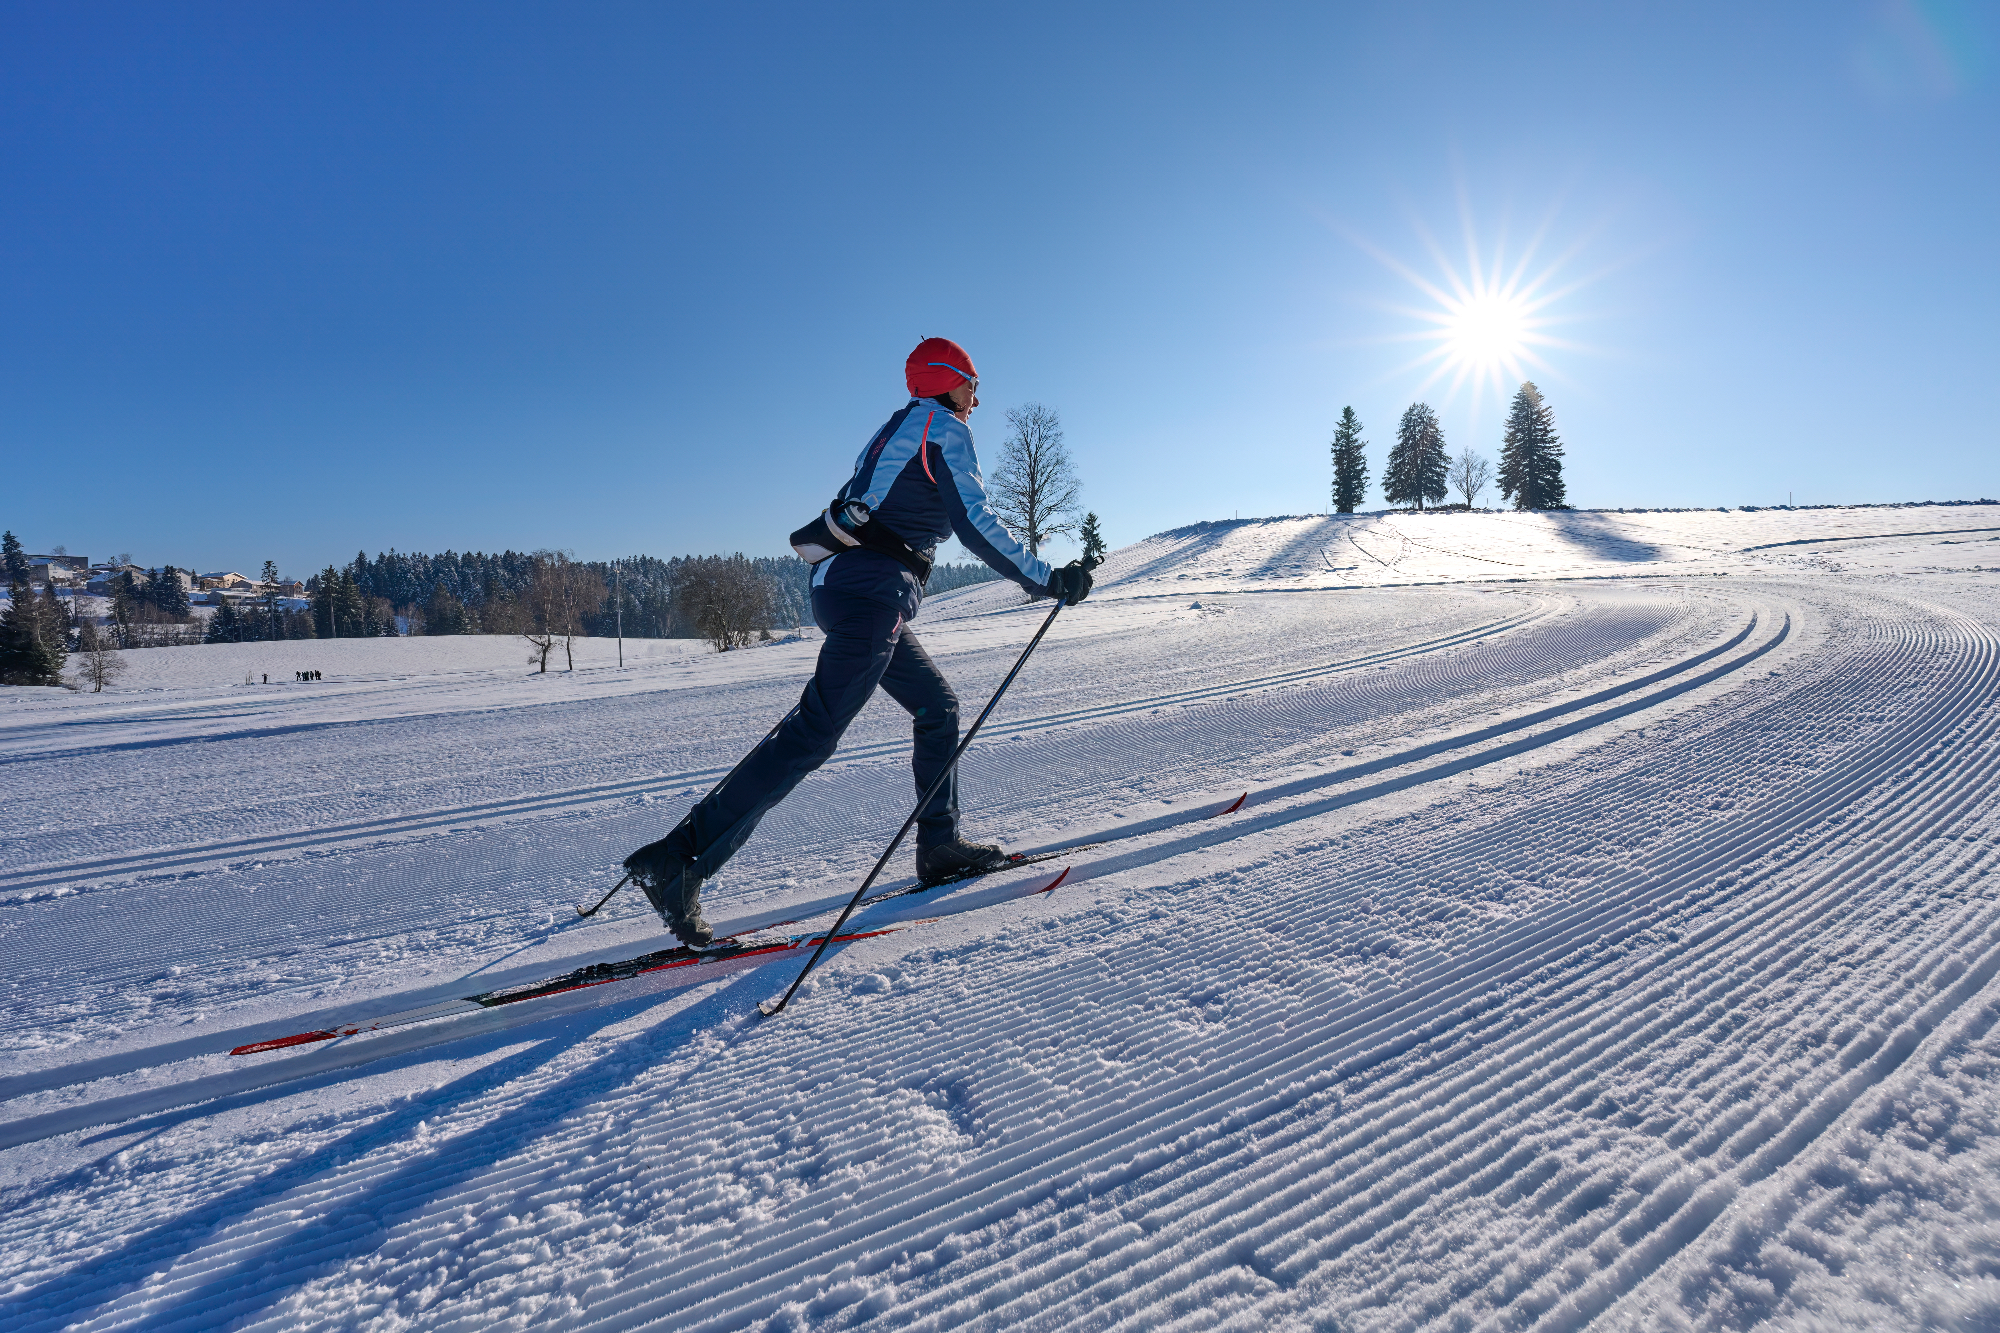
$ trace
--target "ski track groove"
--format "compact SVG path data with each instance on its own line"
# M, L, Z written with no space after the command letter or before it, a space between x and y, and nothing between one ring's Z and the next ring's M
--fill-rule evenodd
M599 1287L566 1327L739 1328L957 1237L1013 1226L1026 1241L971 1249L976 1262L925 1287L922 1269L905 1278L892 1323L904 1328L1269 1328L1338 1307L1365 1326L1579 1329L1699 1237L1739 1189L1780 1171L2000 974L2000 912L1990 892L1918 914L1886 884L1921 877L1936 896L1991 876L1993 844L1948 840L1994 814L2000 777L1994 636L1966 619L1926 608L1933 620L1894 624L1890 642L1849 644L1782 682L1734 681L1658 759L1563 776L1540 821L1560 826L1623 791L1622 811L1643 813L1654 786L1702 772L1730 734L1769 734L1775 694L1806 703L1787 715L1788 736L1833 724L1945 658L1953 673L1921 684L1915 704L1839 742L1809 776L1712 822L1665 826L1608 870L1523 918L1453 934L1448 915L1383 995L1322 968L1275 1001L1233 999L1224 1036L1148 1012L1179 980L1146 973L1162 946L1144 929L1104 944L1042 945L1066 959L1007 996L1009 1014L1053 1014L1085 1007L1124 1014L1060 1059L985 1076L978 1099L1013 1111L984 1121L964 1170L884 1172L869 1188L871 1217L842 1225L840 1191L822 1187L761 1225L731 1227L722 1156L735 1183L784 1157L778 1137L816 1087L810 1124L819 1181L868 1158L879 1141L882 1084L910 1093L957 1085L1050 1037L993 1015L978 980L998 962L977 952L959 965L965 995L934 982L927 1007L941 1029L988 1033L909 1084L864 1032L842 1037L832 1017L802 1024L788 1059L800 1093L751 1106L729 1075L730 1043L709 1051L703 1091L664 1103L634 1090L437 1193L408 1158L385 1153L333 1168L223 1222L138 1301L107 1307L73 1327L292 1327L264 1289L233 1282L353 1196L424 1202L429 1216L384 1248L400 1263L449 1252L454 1219L501 1202L523 1218L595 1183L681 1199L681 1225L711 1233ZM1431 876L1387 858L1353 866L1316 898L1316 928L1260 901L1229 945L1204 952L1202 970L1260 977L1278 960L1307 961L1365 944L1347 918L1380 901L1412 902ZM1440 1283L1412 1286L1393 1258L1419 1232L1478 1208L1519 1218L1514 1241ZM1537 883L1550 853L1538 828L1476 829L1453 854L1459 871ZM1217 1071L1062 1099L1106 1058ZM1663 1149L1634 1164L1616 1155L1611 1124L1650 1106ZM1657 1046L1701 1037L1707 1055L1628 1094ZM378 1221L359 1219L310 1237L331 1272ZM1798 1069L1750 1053L1797 1037L1800 1026L1833 1028ZM863 1291L816 1314L815 1328L870 1324ZM1303 855L1249 851L1244 871L1280 883ZM1578 1139L1573 1118L1606 1101L1602 1143ZM472 1148L508 1103L493 1089L489 1116L451 1141ZM457 1275L460 1288L506 1276L498 1261ZM1782 738L1740 764L1784 769ZM265 1163L249 1158L222 1185L255 1184ZM633 1133L649 1150L637 1164L613 1149ZM1873 943L1799 966L1861 932ZM1204 878L1183 892L1234 894ZM93 1300L41 1310L65 1318Z

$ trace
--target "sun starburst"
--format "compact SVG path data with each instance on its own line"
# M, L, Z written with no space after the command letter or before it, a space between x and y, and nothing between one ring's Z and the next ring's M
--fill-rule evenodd
M1424 351L1394 372L1426 371L1416 390L1420 396L1442 383L1446 403L1469 391L1475 411L1488 389L1503 401L1524 380L1553 372L1543 353L1550 349L1577 347L1549 331L1562 320L1554 307L1590 279L1566 276L1578 247L1543 261L1549 227L1546 223L1511 257L1504 229L1488 244L1478 239L1468 208L1462 208L1463 253L1456 262L1427 232L1419 231L1434 263L1431 276L1363 242L1379 260L1413 284L1428 300L1424 305L1392 305L1387 308L1412 320L1417 327L1387 340L1423 343Z
M1518 294L1488 290L1466 300L1450 302L1440 321L1446 361L1478 370L1518 366L1527 352L1527 343L1535 334L1536 322L1530 303Z

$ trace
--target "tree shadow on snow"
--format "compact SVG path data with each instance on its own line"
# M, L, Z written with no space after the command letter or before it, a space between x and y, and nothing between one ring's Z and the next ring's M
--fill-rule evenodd
M1218 546L1231 534L1239 529L1270 522L1289 520L1254 518L1247 520L1222 520L1198 523L1160 533L1148 540L1174 543L1169 549L1130 570L1112 568L1100 582L1106 586L1143 581L1178 565L1198 560Z
M373 1250L398 1219L420 1212L430 1201L521 1149L587 1102L636 1075L623 1069L601 1074L600 1065L629 1060L630 1047L620 1046L510 1109L449 1138L434 1139L430 1150L384 1175L358 1194L336 1195L306 1224L234 1251L229 1262L176 1289L162 1304L122 1328L208 1327L249 1319L291 1291ZM167 1274L179 1260L211 1243L234 1222L291 1190L413 1137L420 1122L436 1121L467 1101L527 1076L602 1028L627 1020L648 1005L678 998L670 992L559 1020L557 1030L521 1052L480 1068L266 1176L122 1241L86 1268L75 1268L0 1301L0 1322L21 1329L36 1315L45 1327L67 1326L84 1309L113 1310L148 1277ZM734 985L728 984L646 1035L650 1064L668 1057L698 1029L723 1019ZM327 1078L267 1089L120 1126L116 1134L147 1133L345 1079L332 1073ZM438 1058L436 1047L369 1069L380 1074ZM486 1050L520 1040L520 1033L502 1031L476 1040ZM98 1172L69 1172L79 1187L97 1178ZM311 1255L310 1262L292 1266L287 1255Z
M1541 516L1549 520L1548 530L1551 535L1582 551L1595 560L1620 563L1641 563L1665 560L1670 557L1665 547L1634 536L1618 527L1613 516L1578 512L1544 511Z
M1298 533L1275 551L1271 552L1259 566L1249 572L1249 577L1271 577L1296 576L1302 572L1320 572L1327 568L1320 554L1326 546L1340 540L1350 529L1351 521L1360 516L1309 518Z

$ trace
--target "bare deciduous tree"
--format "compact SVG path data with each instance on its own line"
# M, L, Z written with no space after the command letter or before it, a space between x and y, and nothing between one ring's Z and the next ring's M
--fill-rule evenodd
M993 512L1025 541L1031 554L1039 555L1041 546L1050 539L1075 531L1081 486L1064 444L1059 416L1055 410L1039 403L1028 403L1005 414L1012 431L1004 443L989 490Z
M129 664L119 653L116 641L110 633L98 626L94 617L85 616L78 630L77 667L78 684L89 684L92 692L101 692L105 685L115 683L125 672Z
M546 673L548 657L559 643L564 649L568 671L574 668L573 639L584 634L586 618L596 612L605 600L606 590L600 576L562 551L536 552L536 566L526 593L524 610L527 623L521 634L532 646L530 661Z
M1491 461L1467 447L1452 461L1447 477L1453 489L1464 497L1464 502L1469 508L1476 504L1477 496L1491 480L1492 468Z
M747 645L755 634L769 629L774 611L772 589L761 571L741 553L728 557L691 557L683 562L673 596L675 618L692 626L720 652Z
M587 620L601 609L608 596L608 592L601 577L586 566L564 559L558 567L556 600L566 659L566 670L574 670L574 638L587 635Z
M522 637L530 643L531 651L527 662L538 667L538 673L547 673L548 658L554 646L555 636L543 630L531 629L523 632Z

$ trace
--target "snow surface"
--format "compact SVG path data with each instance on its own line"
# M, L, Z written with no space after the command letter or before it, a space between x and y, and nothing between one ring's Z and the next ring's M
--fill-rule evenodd
M797 958L654 990L630 983L241 1058L230 1047L644 953L668 942L629 891L589 922L571 912L632 846L658 836L788 708L811 664L816 635L719 656L688 642L590 641L573 673L530 674L519 641L470 637L145 650L104 694L1 690L0 1328L1565 1329L2000 1328L1999 506L1784 512L1373 515L1213 522L1115 552L1088 603L1063 613L965 765L968 831L1024 849L1071 847L1054 893L1019 897L1029 872L863 907L860 925L896 931L836 950L781 1018L753 1012L791 980ZM847 895L911 800L905 718L881 700L706 892L711 918L746 925L828 909ZM935 598L914 627L974 710L1047 612L990 583Z

